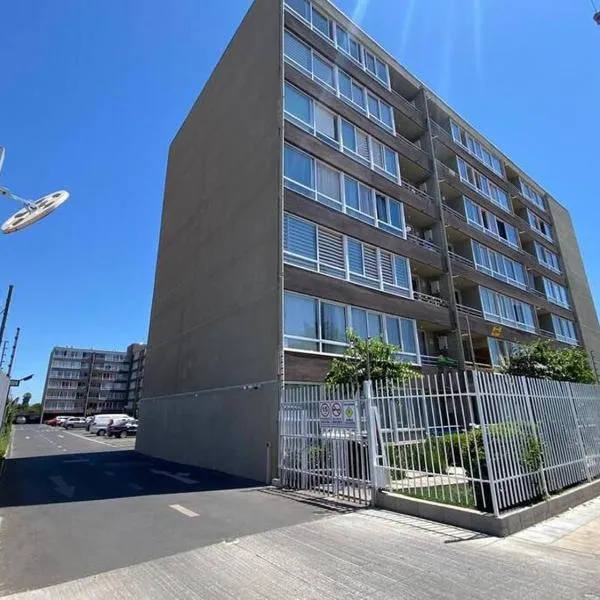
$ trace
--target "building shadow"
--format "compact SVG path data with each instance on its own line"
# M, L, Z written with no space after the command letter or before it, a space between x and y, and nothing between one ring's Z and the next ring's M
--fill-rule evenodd
M170 462L140 454L132 450L104 451L6 459L3 476L0 480L0 508L74 502L142 496L265 487L262 483L209 470Z

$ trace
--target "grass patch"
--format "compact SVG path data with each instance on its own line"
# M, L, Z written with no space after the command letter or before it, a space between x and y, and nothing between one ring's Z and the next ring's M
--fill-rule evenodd
M468 508L475 508L475 500L471 486L464 487L463 485L439 485L410 490L404 490L394 492L404 495L415 498Z
M5 432L0 436L0 460L4 458L8 449L10 441L10 436L11 432L9 428L6 428Z

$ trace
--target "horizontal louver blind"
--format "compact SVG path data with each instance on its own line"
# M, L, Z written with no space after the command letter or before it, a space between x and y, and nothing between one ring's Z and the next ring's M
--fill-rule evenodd
M395 285L393 269L393 259L392 255L386 252L380 252L381 263L382 273L383 282L386 284Z
M364 253L365 273L368 277L379 281L379 274L377 258L377 252L375 248L364 246Z
M341 269L345 269L344 257L343 240L342 235L323 230L319 230L319 260L322 264L335 267Z
M300 220L289 215L286 215L284 221L284 245L286 251L308 258L316 259L316 228L313 224Z
M369 161L370 155L369 147L368 136L362 132L356 129L357 145L357 153L362 157Z
M287 33L285 34L285 46L284 50L286 56L298 63L310 71L312 70L312 62L310 49L294 37Z

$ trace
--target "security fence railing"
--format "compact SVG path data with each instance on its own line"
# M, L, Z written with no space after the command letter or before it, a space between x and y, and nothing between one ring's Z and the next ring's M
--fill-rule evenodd
M382 489L418 498L473 508L498 515L503 511L537 501L572 486L600 477L600 386L523 378L478 371L466 371L427 376L405 382L395 381L366 382L363 386L340 386L336 387L295 385L286 388L280 411L280 477L284 486L311 490L368 504L373 497L372 490Z

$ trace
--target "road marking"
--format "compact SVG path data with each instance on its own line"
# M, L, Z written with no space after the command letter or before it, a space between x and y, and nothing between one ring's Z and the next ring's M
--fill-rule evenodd
M30 436L25 436L25 439L28 440L30 439Z
M199 516L199 514L178 504L173 504L175 505L170 505L169 507L175 510L188 517L195 517Z
M189 485L198 483L198 481L188 477L189 473L179 473L175 474L160 470L151 469L150 471L155 474L157 474L169 477L178 481Z
M140 485L136 483L129 483L128 486L137 491L142 491L144 488Z
M62 439L64 438L64 435L59 434L58 437Z
M95 439L92 437L85 437L76 433L66 432L67 434L78 438L83 440L100 444L111 447L116 447L112 444L108 443L101 440Z
M56 486L55 491L69 498L73 497L75 490L75 486L68 486L62 476L50 476L49 478L52 483Z

